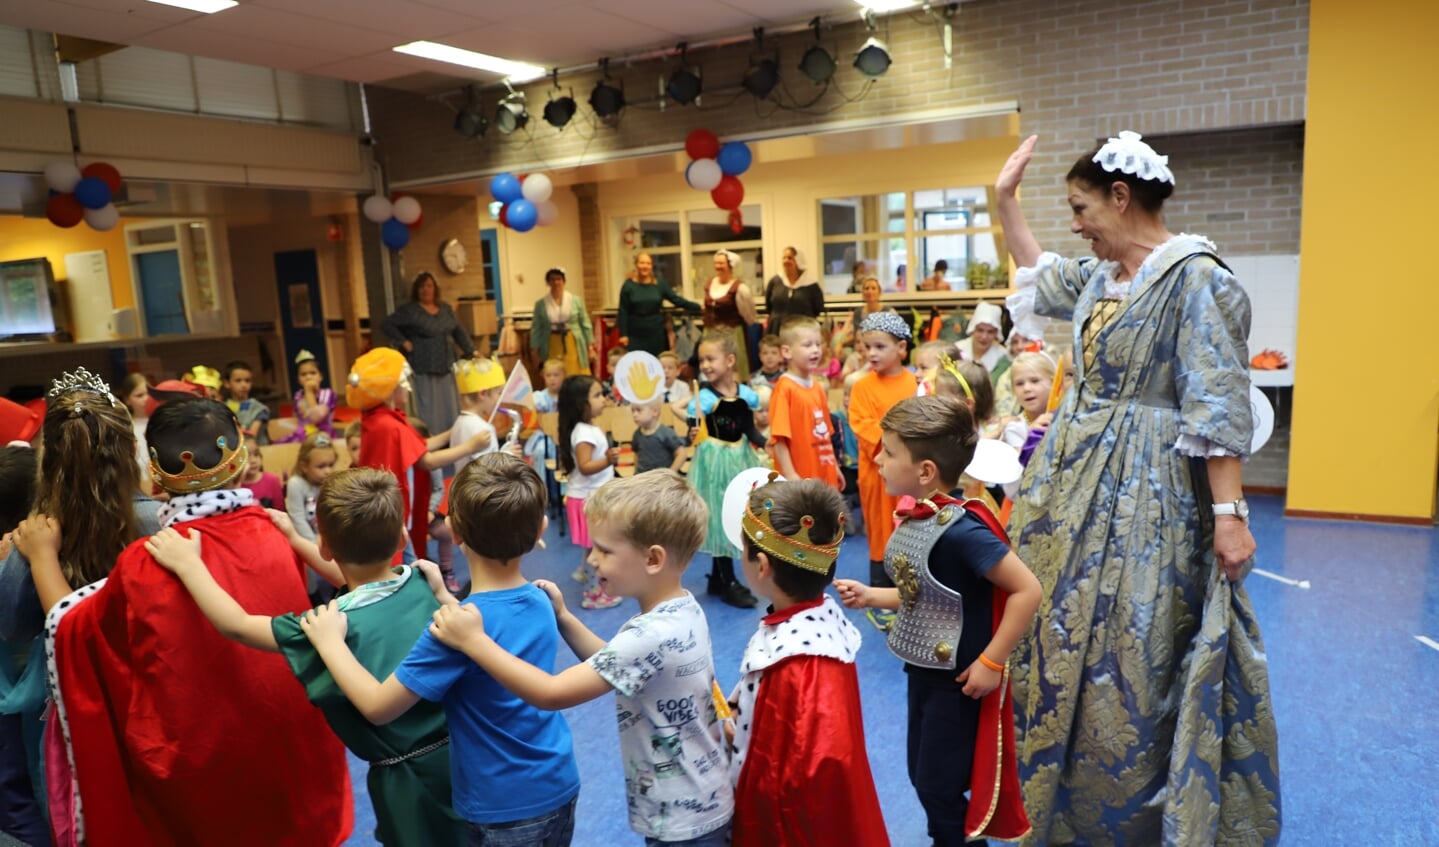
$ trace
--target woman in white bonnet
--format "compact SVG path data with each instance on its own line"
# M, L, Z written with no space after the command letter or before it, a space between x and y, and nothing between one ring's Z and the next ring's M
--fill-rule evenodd
M997 210L1018 269L1008 307L1020 334L1042 337L1042 316L1074 321L1075 379L1021 479L1011 520L1016 551L1034 570L1046 592L1033 628L1012 656L1019 766L1034 843L1182 845L1276 844L1280 829L1277 737L1265 655L1254 610L1241 581L1253 564L1254 545L1241 483L1241 464L1251 440L1247 338L1251 314L1247 296L1206 238L1168 231L1161 210L1175 183L1166 159L1130 131L1081 156L1066 176L1073 232L1090 243L1094 256L1066 258L1040 250L1015 194L1037 142L1033 136L1020 145L996 179Z
M765 302L769 314L768 331L776 334L788 316L799 315L817 318L824 312L824 297L822 287L811 274L806 257L798 248L791 246L784 249L782 255L782 272L772 277L768 282L765 292Z
M739 276L740 256L732 251L721 249L714 256L715 276L706 284L703 317L705 330L734 332L737 354L736 366L740 383L748 382L750 370L746 328L757 320L754 296L749 287Z

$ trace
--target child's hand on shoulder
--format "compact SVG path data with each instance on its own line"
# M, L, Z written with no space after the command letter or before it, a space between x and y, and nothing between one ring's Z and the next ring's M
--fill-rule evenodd
M968 668L956 677L956 682L963 685L963 694L978 700L998 688L1002 680L1002 674L985 666L980 660L976 659Z
M267 508L265 511L275 527L289 540L293 541L297 533L292 520L287 512L271 508Z
M468 444L473 448L471 452L476 452L487 448L492 440L491 432L487 429L483 429L470 438Z
M12 534L13 542L22 555L33 563L38 558L58 558L62 540L60 522L52 516L40 514L32 514L20 523Z
M203 567L201 552L202 542L199 530L192 528L188 538L172 528L165 528L147 540L145 546L148 553L163 567L170 572L178 574L192 567Z
M482 641L485 635L482 614L474 604L468 605L444 605L434 613L430 633L443 644L462 652Z
M524 458L522 448L518 442L508 442L500 451L517 458Z
M448 589L444 582L444 578L439 566L435 562L425 559L417 559L411 565L420 571L438 602L442 605L457 605L458 601Z
M347 630L347 615L339 609L338 600L332 600L329 604L316 607L304 613L300 620L301 629L313 645L319 648L326 645L343 643Z
M836 579L832 583L839 595L841 602L845 607L853 609L863 609L869 607L869 586L861 582L849 579Z
M561 590L554 582L543 579L537 579L532 582L535 586L545 592L549 599L554 609L557 620L566 612L566 605Z

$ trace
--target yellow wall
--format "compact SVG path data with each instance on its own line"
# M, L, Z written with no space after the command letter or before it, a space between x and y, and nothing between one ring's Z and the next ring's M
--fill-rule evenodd
M116 309L131 307L135 305L130 265L126 251L123 227L134 220L122 218L119 225L107 232L96 232L84 224L68 229L59 228L43 218L35 219L0 215L0 262L45 256L49 260L57 280L65 277L64 254L101 250L106 252L110 275L112 300Z
M1439 314L1439 285L1424 267L1439 183L1432 142L1439 133L1439 115L1432 109L1433 41L1439 30L1439 5L1393 0L1357 4L1341 0L1314 0L1310 12L1310 49L1301 242L1301 272L1295 396L1287 505L1290 510L1424 519L1435 514L1436 434L1439 430L1439 347L1427 327Z

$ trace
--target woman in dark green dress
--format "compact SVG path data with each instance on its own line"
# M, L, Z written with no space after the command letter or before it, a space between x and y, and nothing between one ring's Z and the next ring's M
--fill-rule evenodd
M618 326L623 344L631 351L640 350L657 355L670 349L662 310L665 301L698 315L702 310L700 305L677 294L666 281L653 274L653 258L648 253L640 253L636 258L634 272L624 281L620 294L618 312Z

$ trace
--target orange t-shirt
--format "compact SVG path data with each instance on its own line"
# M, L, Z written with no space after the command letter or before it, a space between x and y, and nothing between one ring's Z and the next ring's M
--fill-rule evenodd
M819 380L812 379L808 386L786 372L775 384L770 404L771 444L786 441L795 471L803 479L821 479L835 488L839 488L839 470L831 439L832 432L827 392Z

